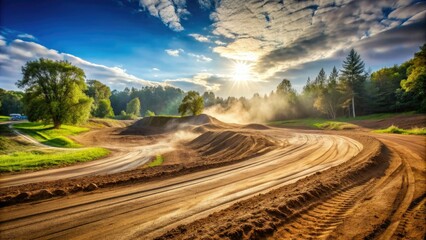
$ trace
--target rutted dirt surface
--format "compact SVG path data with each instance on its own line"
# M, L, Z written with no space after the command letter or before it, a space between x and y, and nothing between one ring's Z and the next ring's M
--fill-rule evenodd
M381 150L372 155L363 156L361 152L353 162L347 162L335 168L305 179L293 185L289 185L277 190L235 204L229 208L187 225L180 226L162 235L156 239L200 239L204 238L217 239L225 238L234 239L261 239L265 238L276 239L424 239L426 234L425 193L426 185L425 176L425 138L416 136L380 135L373 135L385 144ZM377 143L361 141L371 149L376 147Z
M89 239L98 238L133 238L138 237L151 238L166 230L183 223L187 223L229 206L236 202L294 182L302 178L343 163L351 159L359 153L363 148L359 142L343 136L292 133L290 137L288 132L274 129L262 132L276 139L288 140L289 146L276 149L257 157L252 158L230 165L189 174L161 181L156 181L109 189L102 189L94 192L71 195L66 198L53 199L34 203L38 207L33 207L28 203L1 208L0 229L4 238L21 238L27 236L30 231L33 238L69 238L76 237Z
M425 227L426 165L425 137L382 134L371 134L348 132L336 132L291 130L271 128L256 124L244 126L233 126L210 121L192 129L197 134L202 134L193 140L180 142L180 150L166 156L177 158L160 168L140 169L108 176L61 180L2 189L3 192L28 188L39 189L50 184L52 189L21 193L21 198L27 198L33 194L41 199L45 199L66 185L85 184L80 190L91 191L66 195L67 191L56 194L67 196L29 203L23 203L0 208L0 233L2 239L40 238L125 239L143 238L148 239L320 239L424 239L426 231ZM183 149L191 149L182 155L192 160L186 164L180 156ZM117 176L127 176L126 185L118 185L123 182ZM102 180L99 185L116 187L99 189L96 180ZM150 139L161 143L161 137ZM143 171L152 171L150 176ZM149 141L150 134L143 139ZM117 138L124 136L118 133Z

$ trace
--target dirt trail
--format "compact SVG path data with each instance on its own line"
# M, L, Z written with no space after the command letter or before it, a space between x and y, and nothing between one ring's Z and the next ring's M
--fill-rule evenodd
M355 159L319 174L304 179L298 182L256 197L237 203L226 209L186 225L182 225L163 234L156 239L201 239L205 238L218 239L365 239L424 239L426 235L425 201L426 187L425 137L392 135L386 134L370 134L380 140L384 145L381 155L361 154ZM365 142L366 150L375 148L375 142ZM354 137L359 138L359 136L349 133Z
M364 148L360 143L347 137L339 136L312 134L295 134L289 139L286 131L271 129L264 132L277 139L289 140L290 146L269 152L261 156L231 165L190 174L162 181L152 182L89 193L77 194L69 197L38 202L36 208L29 204L21 204L0 209L0 229L3 239L30 238L53 238L114 239L119 238L124 239L140 237L151 238L164 231L206 216L212 213L229 206L238 201L287 185L316 172L325 170L343 163L351 159Z
M3 176L0 179L0 184L1 188L31 183L47 181L52 181L60 179L80 177L94 175L110 174L134 169L150 161L153 155L173 150L173 146L168 143L167 142L144 146L116 150L108 157L98 160L79 164L67 167L59 168L28 173Z
M93 192L82 192L64 197L29 203L18 204L0 208L0 235L2 239L47 238L118 239L150 238L165 239L328 239L424 239L426 234L426 215L425 211L426 195L426 138L421 136L405 136L389 134L370 134L349 132L297 131L265 127L261 125L231 126L217 124L204 116L200 125L192 129L200 136L186 145L207 159L214 162L224 158L231 159L247 153L247 159L233 164L191 173L172 178L118 187L99 189ZM119 135L114 129L107 134L88 133L80 139L89 143L94 140L110 147L118 146L123 149L140 148L140 143L163 144L164 137ZM85 169L77 169L78 165L70 173L84 173ZM94 169L104 166L98 162L92 162ZM43 178L25 179L37 181L50 177L46 174ZM117 171L117 165L108 170Z

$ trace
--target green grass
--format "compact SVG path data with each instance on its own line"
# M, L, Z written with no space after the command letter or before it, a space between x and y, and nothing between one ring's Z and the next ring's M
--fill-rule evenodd
M333 130L337 130L354 129L358 127L359 126L350 123L334 121L327 121L322 123L318 123L312 124L316 127L320 129Z
M80 147L82 146L67 138L69 136L78 134L84 132L89 131L89 128L79 127L76 126L62 125L60 129L54 129L52 125L45 125L41 123L33 123L29 122L27 123L21 123L13 125L15 129L17 129L23 133L28 135L40 142L44 144L56 147L73 148Z
M93 160L98 159L105 156L109 154L108 150L101 148L87 148L79 150L53 151L54 150L43 151L39 150L16 152L8 154L0 155L0 172L13 172L27 170L37 170L50 167L57 166L62 166L72 164L78 162L84 162Z
M393 125L385 129L382 129L373 131L373 132L380 133L391 133L409 135L426 135L426 128L419 128L405 129L399 128L396 126Z
M163 165L161 164L165 161L164 160L163 156L159 155L157 155L155 159L147 165L149 166L147 167L153 167Z
M11 120L10 119L10 117L8 116L0 116L0 122L3 122Z

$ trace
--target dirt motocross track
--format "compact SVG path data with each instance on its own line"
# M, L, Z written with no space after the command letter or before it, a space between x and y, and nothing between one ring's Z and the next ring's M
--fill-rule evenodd
M90 192L83 192L45 200L12 205L0 208L0 235L2 239L52 238L113 239L262 239L266 238L275 239L424 239L426 231L425 208L426 185L425 176L425 137L343 132L308 131L271 128L255 124L244 126L228 125L204 115L202 121L195 121L181 129L180 124L174 125L164 133L155 123L144 123L136 129L128 128L125 134L94 134L83 138L98 140L102 144L135 146L139 143L157 143L170 136L180 139L173 143L175 154L169 152L170 162L164 164L181 164L189 168L194 164L232 163L179 176L105 188ZM171 135L182 129L194 135ZM185 162L182 156L189 159L189 163ZM128 143L122 143L128 137Z

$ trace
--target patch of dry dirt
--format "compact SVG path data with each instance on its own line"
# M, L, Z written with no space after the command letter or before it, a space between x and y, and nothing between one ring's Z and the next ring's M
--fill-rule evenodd
M1 211L10 215L0 222L0 229L8 231L9 236L18 236L24 231L38 230L34 236L59 237L75 236L76 231L84 233L81 237L89 239L97 234L93 226L113 234L120 230L123 238L143 237L146 232L158 239L386 239L424 239L426 234L425 206L426 202L426 138L421 136L407 136L339 131L293 131L308 133L296 135L288 144L285 139L292 134L287 130L271 128L262 125L230 126L202 116L199 121L194 121L188 129L201 135L190 141L182 141L176 151L164 154L166 161L163 166L139 169L105 176L95 176L32 184L0 189L0 197L2 206L23 202L58 197L80 192L69 197L37 202L39 209L36 213L25 204L5 207ZM165 137L164 132L146 132L147 125L173 126L167 121L153 122L139 125L140 131L134 127L128 135L115 128L109 132L89 134L83 137L83 141L94 141L99 143L125 146L145 142L161 141ZM251 193L262 193L255 196L245 193L245 176L252 185ZM282 180L299 174L304 177L296 181ZM33 216L38 215L46 222L34 222ZM135 142L125 142L123 137L128 137ZM82 223L66 218L68 214ZM31 223L30 230L20 226ZM275 187L255 188L269 184ZM95 191L92 196L82 191ZM60 222L48 220L56 216ZM69 205L63 207L57 204L64 202ZM169 131L183 130L180 126ZM51 226L56 226L58 230L53 231ZM346 161L335 161L344 157ZM227 179L228 183L223 183L221 179ZM231 207L220 208L221 204ZM145 182L158 179L150 184ZM296 166L304 166L300 171ZM209 202L215 199L222 202ZM294 147L291 141L297 143ZM229 166L224 168L210 168Z
M390 136L378 137L385 144L382 145L372 137L342 133L356 139L368 147L361 152L354 160L301 180L295 183L267 193L239 202L224 210L212 214L207 217L185 225L181 225L157 237L157 239L326 239L424 239L426 232L425 205L426 173L424 154L425 150L425 137L409 136L396 136L396 140ZM405 145L409 145L408 149L401 146L401 138L405 139Z
M406 116L404 115L396 116L380 120L365 120L351 121L351 123L355 124L362 127L372 129L383 129L387 128L392 125L394 125L400 128L407 129L409 129L417 127L422 128L422 127L426 127L426 115L424 114L415 114L417 115L412 115Z
M253 131L236 129L237 130L217 131L209 131L190 141L184 141L175 145L174 150L163 154L165 160L163 165L155 167L142 167L132 170L113 174L94 176L87 176L79 178L62 179L54 181L32 183L16 186L0 188L0 205L7 205L24 202L62 196L83 191L92 191L98 188L112 187L116 185L131 184L138 182L143 182L168 178L216 167L232 164L257 156L264 154L277 148L282 148L288 145L288 143L273 138ZM138 136L117 134L121 130L116 128L95 130L74 138L81 143L107 147L113 144L114 148L126 146L127 147L139 144L150 144L155 143L164 139L166 135L160 135ZM47 191L51 194L39 194L40 191Z

